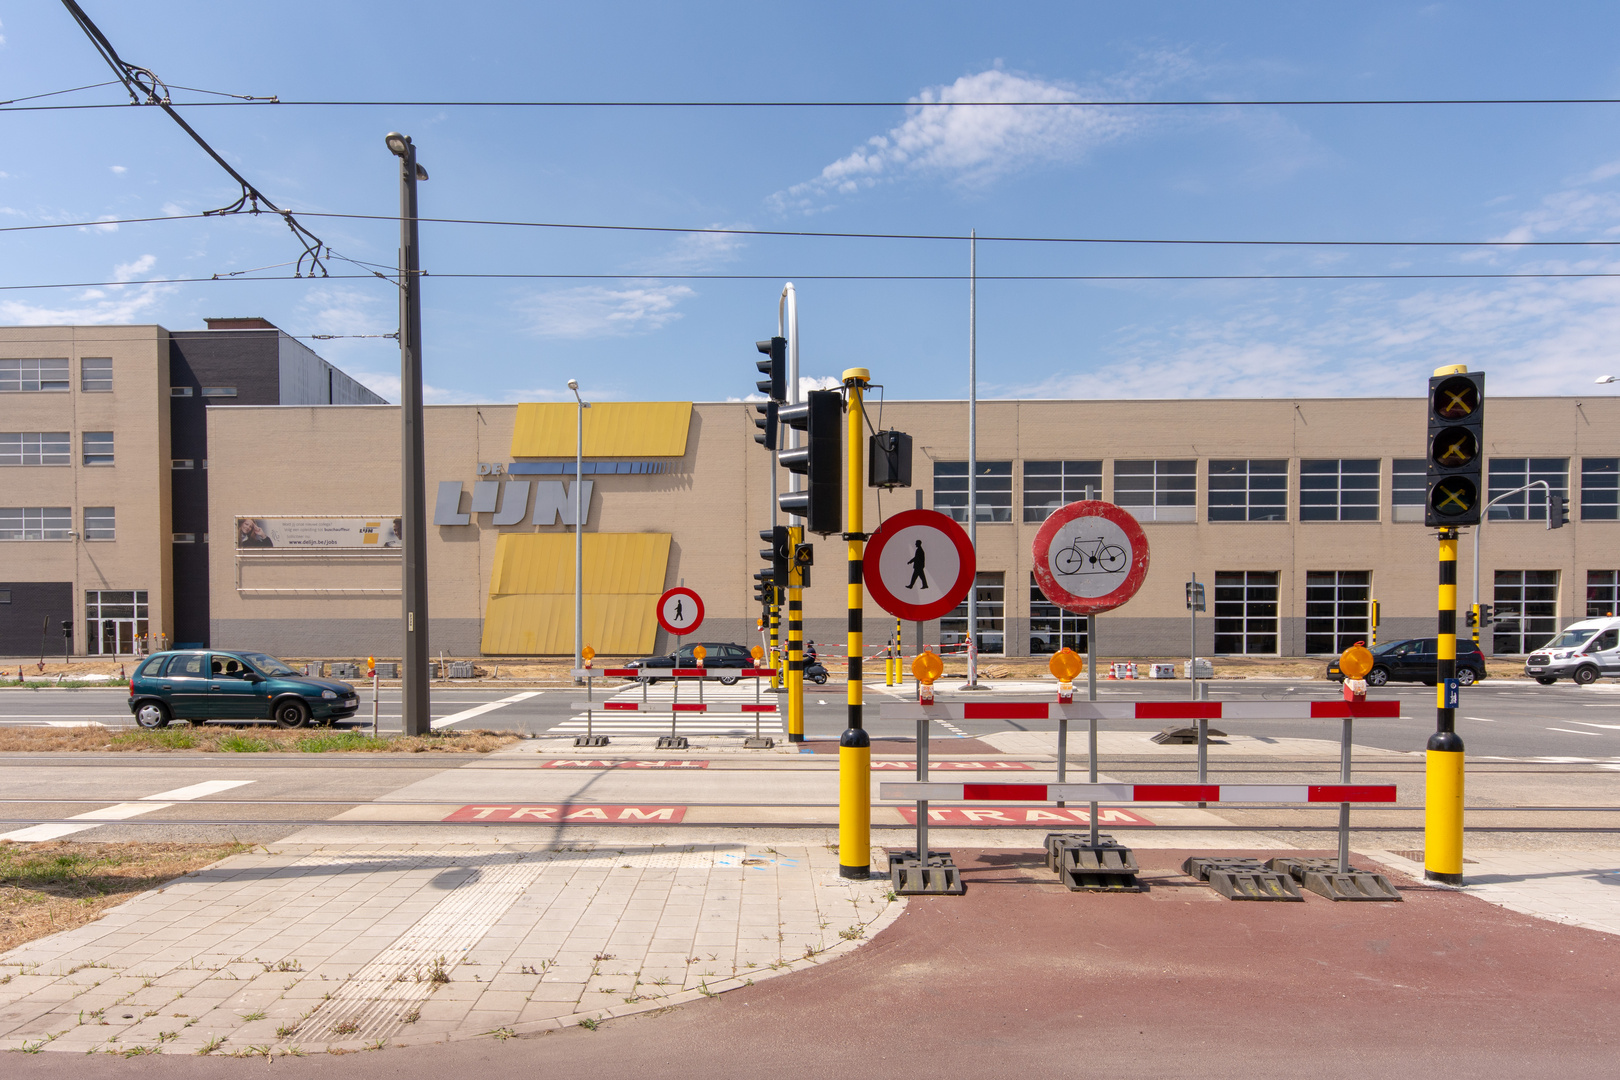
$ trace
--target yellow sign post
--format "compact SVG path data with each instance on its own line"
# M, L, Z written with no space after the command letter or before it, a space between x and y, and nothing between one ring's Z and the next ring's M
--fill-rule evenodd
M796 578L791 568L787 584L788 628L787 651L788 738L790 742L804 742L804 705L803 648L804 644L802 586L802 574ZM788 526L788 547L790 554L803 543L805 530L802 525Z

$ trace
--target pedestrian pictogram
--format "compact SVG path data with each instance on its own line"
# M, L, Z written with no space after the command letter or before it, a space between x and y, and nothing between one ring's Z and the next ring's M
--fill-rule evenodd
M952 610L965 598L973 583L976 567L973 547L964 530L951 517L933 510L913 509L891 516L873 534L864 552L863 574L867 589L882 608L901 619L920 622L936 619Z
M1042 592L1051 603L1077 614L1095 614L1121 606L1135 594L1143 582L1149 563L1149 549L1145 535L1132 515L1114 504L1092 499L1068 504L1051 515L1038 532L1033 547L1035 578Z
M657 617L661 626L670 633L679 636L694 632L702 623L704 616L704 606L697 592L682 586L667 590L658 601Z

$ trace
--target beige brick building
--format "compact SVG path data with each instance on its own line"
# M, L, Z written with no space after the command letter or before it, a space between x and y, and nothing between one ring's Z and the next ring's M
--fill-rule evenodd
M1416 398L1174 401L990 401L979 405L978 585L981 652L1017 655L1083 645L1082 623L1046 604L1032 583L1031 541L1047 513L1091 489L1137 516L1153 549L1146 585L1128 605L1098 618L1099 650L1107 655L1186 655L1189 633L1182 588L1193 573L1209 587L1210 611L1198 620L1200 653L1328 654L1367 634L1368 600L1381 602L1381 640L1434 633L1435 541L1422 522L1425 403ZM399 414L395 406L210 408L210 532L224 537L248 528L262 547L215 545L211 563L212 643L299 654L398 654L400 566L391 538L399 501ZM770 525L768 455L752 441L754 410L740 403L607 403L587 412L586 642L603 652L663 650L668 636L653 630L651 598L679 582L698 590L707 608L701 639L754 642L753 572L761 568L759 530ZM429 533L431 647L454 655L560 653L572 651L573 405L436 406L425 410L430 502L438 506ZM1507 500L1484 528L1480 551L1480 601L1495 605L1501 621L1482 636L1487 653L1520 654L1586 612L1615 611L1620 569L1620 400L1492 397L1484 419L1492 492L1543 479L1570 498L1569 526L1549 532L1539 491ZM966 520L966 404L888 401L881 421L914 437L914 490L867 494L865 530L920 501ZM807 636L832 645L844 640L844 543L817 537L814 587L806 593ZM929 643L964 640L962 611L925 628ZM882 646L895 625L867 599L867 646ZM1460 600L1472 599L1473 535L1462 541Z

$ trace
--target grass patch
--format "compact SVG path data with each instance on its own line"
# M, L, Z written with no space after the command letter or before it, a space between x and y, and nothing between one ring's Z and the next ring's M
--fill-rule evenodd
M180 720L167 728L151 731L139 729L113 731L97 726L78 728L0 728L0 752L166 752L181 751L227 753L301 752L314 753L487 753L521 738L520 734L482 730L441 732L425 736L371 736L358 731L324 729L287 730L258 725L239 727L213 723L192 727Z
M95 921L108 908L181 875L247 849L250 845L236 843L224 844L132 843L99 844L60 841L25 845L0 841L0 953L41 937Z

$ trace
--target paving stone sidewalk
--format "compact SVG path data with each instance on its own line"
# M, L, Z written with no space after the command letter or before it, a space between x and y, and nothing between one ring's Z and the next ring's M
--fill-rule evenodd
M0 1049L126 1053L274 1055L371 1048L533 1032L664 1007L825 961L860 944L896 919L904 903L889 899L887 880L847 883L838 876L837 856L824 847L705 844L659 847L583 843L545 845L279 845L224 860L120 906L95 923L34 942L0 956Z
M1469 848L1465 851L1464 885L1458 890L1510 910L1557 922L1620 935L1620 851L1558 850L1524 851L1492 851ZM1421 881L1424 864L1390 851L1368 851L1370 856Z

